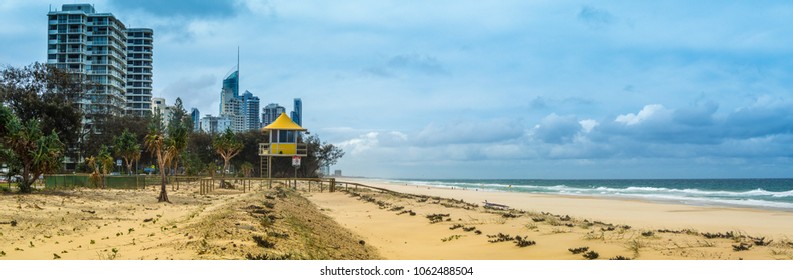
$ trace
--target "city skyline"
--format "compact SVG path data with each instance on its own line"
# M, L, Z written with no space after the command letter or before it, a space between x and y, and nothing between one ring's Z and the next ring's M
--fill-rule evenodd
M240 84L258 96L262 103L290 104L296 96L305 101L303 124L314 135L343 148L347 154L333 169L342 169L344 174L379 177L456 178L671 178L790 177L793 172L793 67L789 21L793 5L780 1L723 5L677 1L658 3L602 3L505 1L491 4L445 1L431 3L386 1L372 3L305 1L276 2L248 1L137 1L92 1L97 11L111 12L128 26L144 26L154 29L155 47L153 97L182 98L186 109L194 107L205 114L218 111L222 76L234 62L238 45L242 55ZM46 12L61 4L41 1L4 1L0 6L0 40L13 43L0 46L0 64L20 66L47 59Z

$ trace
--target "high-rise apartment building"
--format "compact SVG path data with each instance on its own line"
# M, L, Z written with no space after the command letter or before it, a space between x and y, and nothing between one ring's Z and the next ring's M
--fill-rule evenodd
M250 92L246 90L242 96L242 113L244 120L244 130L256 130L261 128L261 124L259 116L259 109L260 103L259 98L255 96Z
M131 28L126 30L127 38L127 55L126 114L143 117L151 113L150 107L152 95L152 76L153 42L153 30L148 28Z
M83 123L89 128L96 114L105 114L120 115L126 113L138 114L146 112L151 94L152 29L129 29L111 13L97 13L91 4L63 4L61 11L48 11L48 25L47 64L54 66L95 83L97 86L89 90L77 104L85 115ZM134 90L128 97L127 88ZM128 69L128 58L133 67Z
M291 119L297 124L301 126L302 126L302 100L299 98L295 98L293 102L293 110L291 113Z
M64 4L61 11L51 11L47 14L48 20L48 40L47 63L95 83L97 86L86 93L83 99L79 101L78 105L85 114L84 124L89 127L92 122L92 117L97 114L109 114L118 115L123 114L126 107L125 101L126 83L125 77L127 69L126 60L126 26L111 13L97 13L92 5L86 4Z
M270 104L269 104L263 108L262 117L262 127L266 126L270 124L277 119L280 114L286 112L286 109L282 106L276 103L272 103Z
M154 115L159 114L162 120L163 127L167 129L173 111L171 106L167 106L166 102L167 101L163 98L154 97L156 98L151 98L151 106L150 104L151 109L150 114Z
M230 118L222 116L216 117L209 115L207 115L199 120L199 126L201 131L211 134L215 134L222 133L228 128L230 128L232 124L232 120Z

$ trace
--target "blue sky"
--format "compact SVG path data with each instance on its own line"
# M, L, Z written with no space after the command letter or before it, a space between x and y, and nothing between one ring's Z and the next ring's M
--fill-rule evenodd
M638 1L135 1L106 0L92 2L98 12L111 12L131 27L147 27L155 29L154 93L171 101L180 96L188 107L196 107L204 114L217 114L221 79L235 64L237 45L241 52L241 88L260 97L263 106L274 101L291 109L292 97L304 99L304 126L324 140L344 148L346 154L336 167L348 175L400 178L656 178L789 177L793 174L793 35L793 4L786 1L717 2L665 1L657 3ZM20 66L46 58L46 14L50 6L59 9L62 2L4 1L0 5L0 64Z

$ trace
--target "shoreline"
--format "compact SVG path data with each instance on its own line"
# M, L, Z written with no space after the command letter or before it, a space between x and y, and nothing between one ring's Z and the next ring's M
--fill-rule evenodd
M354 177L345 177L340 179L349 178L353 180L362 180L395 184L398 182L413 183L420 186L443 189L462 190L473 190L485 192L495 192L514 193L568 197L574 198L578 197L611 200L640 201L645 202L667 204L676 204L692 206L713 207L762 210L788 212L793 213L793 207L741 204L734 201L725 201L723 202L718 199L698 199L694 197L668 198L659 198L643 197L640 195L606 195L565 193L516 191L504 190L500 188L480 188L430 185L421 183L440 182L444 181L438 180L423 181L419 179L397 179ZM742 179L680 179L683 180L744 180ZM790 178L756 178L763 180L790 180ZM779 204L785 202L754 200L772 204ZM597 179L581 179L581 181L591 181ZM640 179L617 179L622 180L632 181ZM650 180L668 180L666 179L647 179ZM670 180L678 180L676 179L667 179Z
M719 205L696 205L677 203L670 201L656 201L643 199L556 194L516 192L505 192L494 190L474 190L463 188L450 188L424 185L403 185L383 179L367 178L337 178L337 180L364 184L404 193L435 196L447 198L460 199L481 205L484 200L494 203L505 204L515 208L530 211L548 211L553 213L593 219L599 219L641 227L653 228L686 229L693 228L699 230L720 232L729 231L742 231L751 234L772 236L776 238L786 238L793 234L793 211L750 207L738 207Z

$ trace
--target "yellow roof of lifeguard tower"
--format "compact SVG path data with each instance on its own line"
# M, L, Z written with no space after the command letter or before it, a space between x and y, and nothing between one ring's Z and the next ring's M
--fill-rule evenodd
M270 124L263 128L262 127L262 131L277 130L286 130L301 131L305 131L308 129L303 128L297 124L293 121L283 112L274 122Z

